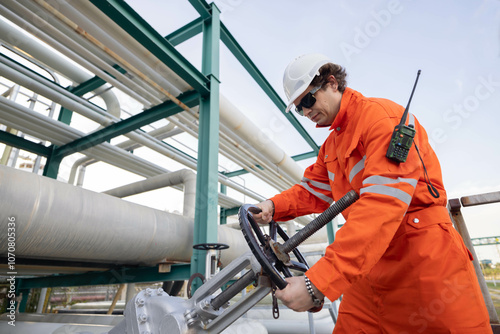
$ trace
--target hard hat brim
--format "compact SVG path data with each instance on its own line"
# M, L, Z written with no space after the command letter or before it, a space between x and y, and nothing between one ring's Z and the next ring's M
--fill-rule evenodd
M291 96L289 101L288 102L287 107L285 111L288 112L290 111L294 104L294 102L305 90L306 92L307 87L309 87L310 83L306 83L296 90L292 96Z

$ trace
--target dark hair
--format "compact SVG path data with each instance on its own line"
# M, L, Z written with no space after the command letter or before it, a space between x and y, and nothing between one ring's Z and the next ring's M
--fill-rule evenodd
M330 63L326 63L328 64L323 65L319 70L320 75L315 76L313 80L310 85L315 87L316 86L320 86L324 84L328 81L328 76L333 75L337 81L338 85L338 90L343 93L347 85L347 81L346 80L347 74L345 70L342 66L336 64Z

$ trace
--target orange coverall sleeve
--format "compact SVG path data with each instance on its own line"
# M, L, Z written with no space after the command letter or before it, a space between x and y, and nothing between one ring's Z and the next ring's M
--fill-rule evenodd
M360 141L366 153L365 167L362 176L362 186L360 190L360 198L350 209L345 225L337 232L335 241L327 247L325 255L306 273L315 286L331 300L335 300L349 287L355 282L369 273L385 252L399 227L413 196L421 171L420 160L413 146L406 163L397 164L388 160L385 156L391 135L398 120L387 115L373 122L367 121L362 122L357 126L362 126Z

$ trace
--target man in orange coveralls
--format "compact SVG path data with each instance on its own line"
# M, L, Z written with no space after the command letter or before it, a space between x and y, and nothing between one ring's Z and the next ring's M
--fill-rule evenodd
M406 163L397 163L385 157L394 128L401 120L405 108L389 100L378 98L368 98L346 86L346 71L320 54L309 54L297 58L288 65L284 77L284 89L289 100L287 111L294 106L298 113L307 117L319 127L330 127L331 133L322 146L316 162L305 170L301 183L257 205L263 212L253 216L260 223L289 220L306 214L322 212L353 188L361 198L343 213L347 223L337 232L335 241L327 248L324 256L302 276L287 278L288 286L275 294L287 306L297 311L305 311L312 308L314 299L322 300L325 296L334 301L343 294L335 333L492 333L488 315L471 262L472 256L453 227L446 206L447 201L438 160L428 141L426 132L412 114L408 115L406 124L413 124L416 131L415 142L427 171L427 175L415 147L411 147ZM439 194L432 197L429 182Z

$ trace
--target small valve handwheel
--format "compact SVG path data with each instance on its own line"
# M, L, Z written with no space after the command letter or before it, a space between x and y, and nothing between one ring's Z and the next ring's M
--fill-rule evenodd
M230 247L226 244L220 243L205 243L201 244L198 244L193 246L194 249L201 250L222 250L227 249Z
M272 221L269 225L269 235L263 233L261 229L253 218L252 213L258 213L262 210L254 205L246 204L241 207L239 211L239 222L245 238L251 250L265 272L279 289L284 289L288 284L283 277L292 277L293 275L291 270L295 270L305 272L310 268L305 259L297 248L291 250L298 261L294 261L289 259L278 259L276 252L273 248L278 244L276 242L278 234L285 242L289 239L288 235L276 222Z

